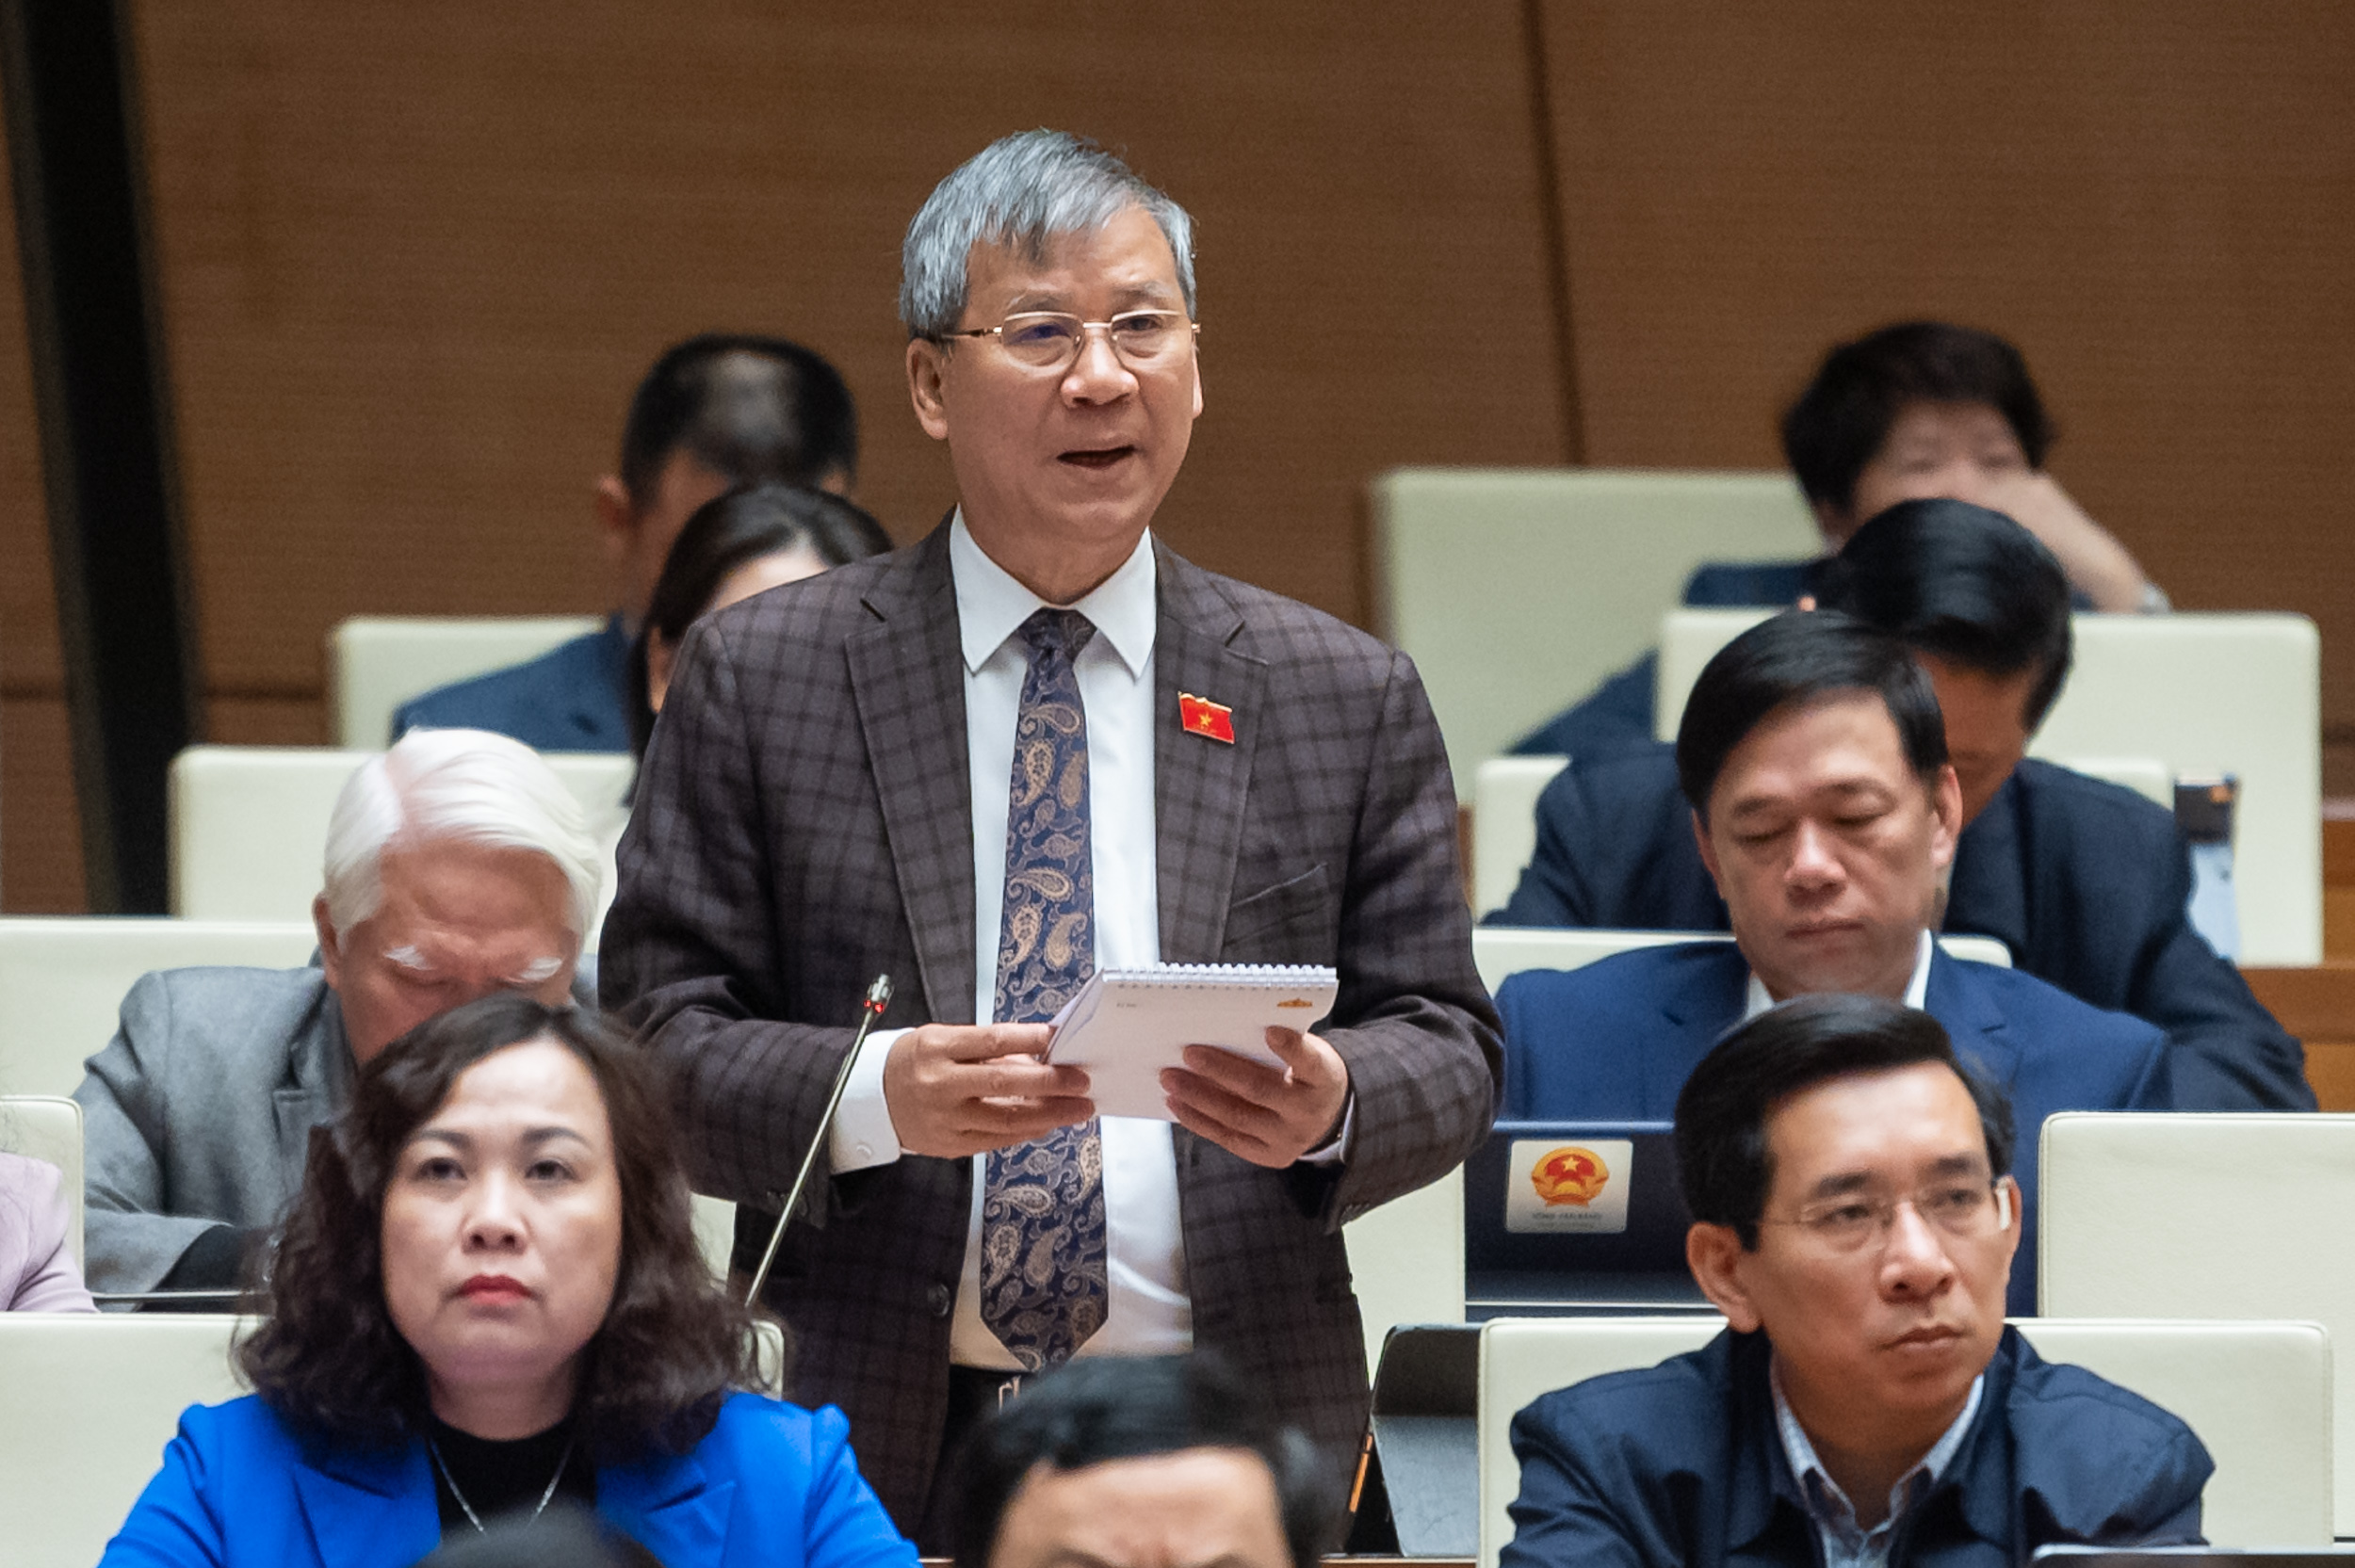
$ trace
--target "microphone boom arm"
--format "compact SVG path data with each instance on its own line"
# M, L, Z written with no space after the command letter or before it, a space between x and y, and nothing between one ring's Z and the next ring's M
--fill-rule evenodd
M885 1010L894 992L888 975L879 975L867 990L855 1036L832 1086L832 1091L810 1144L806 1150L746 1297L747 1309L755 1306L778 1252L786 1230L813 1172L820 1152L829 1140L832 1123L869 1030Z

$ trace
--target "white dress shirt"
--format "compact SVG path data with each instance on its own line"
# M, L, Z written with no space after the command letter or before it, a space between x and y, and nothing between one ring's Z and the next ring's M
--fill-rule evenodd
M1099 968L1145 966L1159 962L1152 659L1157 622L1156 567L1149 532L1113 574L1074 606L1097 630L1074 663L1087 726L1096 965ZM1015 723L1029 660L1017 629L1044 602L986 557L958 515L950 529L950 553L963 649L974 860L977 1019L993 1019ZM1106 1321L1078 1351L1079 1355L1182 1353L1193 1345L1171 1124L1154 1120L1105 1117L1100 1122L1110 1277ZM830 1151L836 1172L888 1163L902 1153L883 1092L884 1059L903 1029L871 1033L853 1072L831 1135ZM951 1325L951 1361L959 1366L1013 1371L1021 1366L982 1322L978 1303L984 1156L976 1156L967 1244Z
M1925 929L1921 934L1916 962L1903 999L1906 1006L1925 1010L1927 981L1931 963L1934 936ZM1744 1023L1777 1005L1754 971L1748 980Z

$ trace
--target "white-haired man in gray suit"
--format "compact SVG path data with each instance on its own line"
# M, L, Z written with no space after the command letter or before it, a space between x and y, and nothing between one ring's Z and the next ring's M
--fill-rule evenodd
M419 1022L503 988L558 1003L567 996L600 894L601 858L578 803L534 751L507 737L472 730L422 730L362 765L337 799L326 844L323 891L314 902L319 962L304 969L189 968L147 974L127 994L114 1040L89 1061L75 1098L85 1109L87 1275L94 1291L218 1290L236 1286L253 1252L274 1230L300 1184L311 1132L346 1104L356 1070Z

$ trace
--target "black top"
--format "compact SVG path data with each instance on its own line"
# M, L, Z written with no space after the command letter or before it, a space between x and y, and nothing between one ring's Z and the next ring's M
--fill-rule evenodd
M594 1509L595 1472L584 1449L575 1443L569 1457L563 1457L574 1433L569 1420L530 1437L505 1441L479 1439L433 1417L428 1433L449 1475L444 1476L441 1464L433 1466L436 1500L445 1537L473 1535L474 1528L449 1483L451 1477L486 1527L500 1515L518 1512L528 1516L538 1507L560 1459L565 1468L554 1495Z

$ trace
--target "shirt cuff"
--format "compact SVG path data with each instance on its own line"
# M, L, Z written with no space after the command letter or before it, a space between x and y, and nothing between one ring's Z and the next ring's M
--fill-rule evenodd
M1354 1133L1355 1114L1354 1089L1348 1091L1340 1128L1335 1137L1323 1145L1301 1156L1299 1162L1323 1166L1338 1166L1345 1163Z
M907 1029L871 1030L860 1048L831 1127L829 1152L832 1171L838 1174L895 1162L902 1152L884 1092L885 1063L891 1048Z

